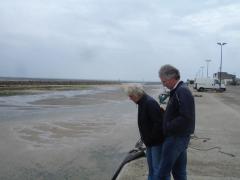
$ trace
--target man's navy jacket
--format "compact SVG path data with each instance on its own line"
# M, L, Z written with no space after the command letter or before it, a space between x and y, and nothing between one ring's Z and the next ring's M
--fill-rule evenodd
M163 124L163 128L164 136L184 136L193 134L195 129L195 106L194 99L191 92L187 86L181 81L177 86L176 88L170 91L170 96L169 101L164 114Z

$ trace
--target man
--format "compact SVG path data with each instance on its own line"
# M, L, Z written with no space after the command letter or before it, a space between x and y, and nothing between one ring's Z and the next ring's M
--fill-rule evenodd
M160 68L159 72L159 76L163 85L169 89L170 89L170 97L164 115L163 121L163 125L164 141L162 145L162 152L159 172L160 176L159 180L167 180L171 179L170 173L172 172L172 174L175 180L186 180L187 178L186 168L187 164L187 149L190 139L190 134L194 133L195 127L195 106L194 99L191 92L188 88L180 79L180 75L179 70L174 67L170 65L165 65Z
M159 168L160 159L161 153L161 145L163 141L162 124L162 113L160 109L160 107L156 100L155 100L151 97L145 93L142 87L137 85L129 85L126 90L129 97L132 101L138 105L138 125L141 139L146 146L146 153L148 165L149 169L148 180L157 180L159 176L158 172Z

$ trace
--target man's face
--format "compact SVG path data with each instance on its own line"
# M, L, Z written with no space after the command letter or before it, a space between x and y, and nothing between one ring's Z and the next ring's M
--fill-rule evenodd
M171 90L174 86L174 79L168 79L161 77L160 78L160 79L163 85L166 87Z

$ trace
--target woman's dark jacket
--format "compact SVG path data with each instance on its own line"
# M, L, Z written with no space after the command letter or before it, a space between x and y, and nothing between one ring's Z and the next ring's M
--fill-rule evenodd
M180 82L177 86L176 88L171 91L170 92L170 96L168 104L164 113L163 127L164 135L165 136L185 136L194 133L195 127L195 108L194 97L193 97L191 92L187 86L182 82Z
M146 94L144 94L138 102L138 125L140 133L141 138L145 145L148 146L153 146L161 144L163 141L163 131L162 129L163 115L160 109L160 107L156 100L155 100L150 96Z

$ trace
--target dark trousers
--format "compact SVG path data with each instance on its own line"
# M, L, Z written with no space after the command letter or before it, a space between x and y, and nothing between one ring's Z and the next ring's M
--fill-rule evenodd
M158 146L147 147L146 150L146 155L148 164L149 172L148 176L148 180L158 180L159 174L160 159L161 157L162 145L158 145Z
M160 163L159 172L159 180L170 180L171 178L170 172L171 174L171 171L174 178L174 180L187 180L186 165L187 167L187 148L190 140L190 136L185 136L181 137L167 137L164 141L162 145L162 150Z

